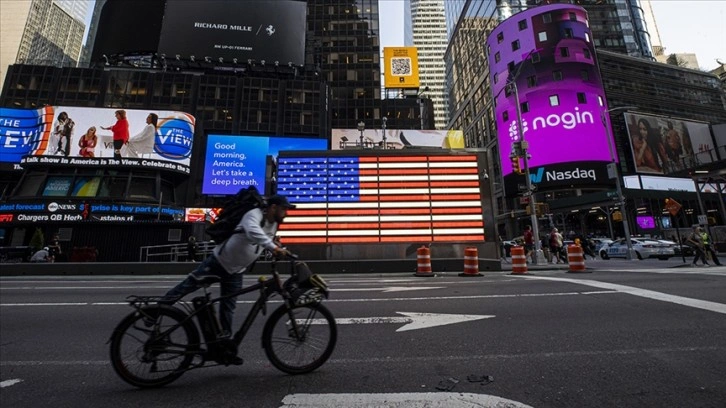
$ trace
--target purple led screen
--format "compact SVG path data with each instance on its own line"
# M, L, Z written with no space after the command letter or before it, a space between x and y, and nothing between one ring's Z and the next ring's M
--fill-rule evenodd
M601 114L606 103L600 75L595 58L595 52L585 10L579 7L565 4L557 4L530 9L514 15L499 25L487 39L487 45L492 87L496 102L495 110L502 172L506 179L513 172L510 157L513 143L519 140L515 95L511 88L505 89L508 81L515 75L522 115L522 130L530 153L529 166L533 174L532 181L544 185L573 184L573 179L557 172L576 171L588 177L577 177L575 182L610 184L602 163L611 161L608 137L601 120Z

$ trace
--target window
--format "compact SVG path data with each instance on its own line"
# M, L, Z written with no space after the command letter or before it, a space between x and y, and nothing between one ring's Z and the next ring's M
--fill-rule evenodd
M526 29L527 27L527 22L526 20L522 20L518 22L519 30L521 31Z
M524 102L520 104L520 108L522 113L526 113L529 112L529 106L528 102Z
M591 59L591 54L589 49L585 48L584 50L583 48L583 54L585 58L590 59Z
M535 76L531 76L527 77L527 83L529 88L535 87L537 84L537 77Z
M501 59L500 51L499 53L498 51L495 55L495 62L499 62Z
M589 72L586 70L581 70L581 79L584 81L589 81Z
M577 21L577 17L575 13L571 12L568 13L570 21Z
M550 23L552 22L552 18L550 13L545 13L547 14L543 14L543 22L546 23Z
M497 84L498 82L498 74L495 73L493 76L493 80L494 84Z
M537 52L533 53L532 53L530 58L532 63L536 63L540 62L541 58L539 53Z
M585 39L587 42L591 42L591 41L589 33L585 32L584 35L585 35Z
M573 32L572 28L565 28L564 31L564 37L567 38L573 38Z
M500 43L504 40L503 32L501 32L497 34L497 42Z
M558 95L550 95L549 98L550 106L559 106L559 99Z
M516 50L520 49L520 41L518 40L516 40L511 43L512 51L516 51Z
M538 34L538 38L540 42L544 42L547 41L547 33L545 32L539 32Z
M601 106L605 105L603 104L603 100L602 96L598 96L598 100L599 106L603 107Z
M562 57L569 57L569 49L567 47L563 47L561 48L560 49L560 53Z
M577 97L579 105L580 104L586 104L587 102L586 96L585 93L577 93Z
M563 77L562 75L562 71L556 70L558 71L553 71L553 80L556 81L561 81Z
M514 62L509 62L508 64L508 68L509 72L513 72L515 70L515 66Z
M509 118L508 111L504 111L502 115L503 121L505 121L505 122L509 120Z

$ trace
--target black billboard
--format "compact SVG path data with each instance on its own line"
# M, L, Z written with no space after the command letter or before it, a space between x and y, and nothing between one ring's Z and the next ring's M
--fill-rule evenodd
M107 0L104 4L100 15L91 57L93 61L98 61L105 55L125 54L142 52L151 53L156 52L160 35L165 4L165 0Z
M290 61L295 65L303 65L304 59L306 8L306 2L281 0L276 1L232 0L168 0L162 26L159 53L165 54L167 59L177 56L185 60L194 55L199 62L207 56L216 62L222 57L226 63L236 59L241 63L251 59L259 63L264 60L268 65L278 61L280 65L287 65Z

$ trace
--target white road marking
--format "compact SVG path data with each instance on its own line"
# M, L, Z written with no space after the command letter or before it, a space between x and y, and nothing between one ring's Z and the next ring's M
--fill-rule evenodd
M476 407L487 408L491 407L506 408L532 408L531 406L515 401L491 395L469 393L441 392L429 393L380 393L356 394L352 393L344 394L291 394L284 397L280 408L336 408L340 407L353 408L368 408L372 407L391 408L455 408Z
M0 384L0 388L4 388L7 387L14 385L23 381L22 379L12 379L10 380L1 381Z
M385 293L392 292L413 291L418 290L422 290L441 289L445 287L380 287L378 288L343 288L337 289L333 288L332 290L336 292L346 292L369 291L380 291Z
M453 296L414 297L406 298L366 298L344 299L329 299L324 302L340 303L373 302L385 302L390 301L394 302L409 301L420 301L443 300L441 301L456 300L487 299L504 298L535 297L563 296L586 295L613 294L620 293L616 291L609 290L605 291L565 292L553 293L519 294L485 295ZM128 302L79 302L75 303L0 303L0 307L51 306L115 306L119 305L128 306ZM253 304L257 300L250 300L248 301L237 301L236 304ZM268 301L268 303L278 303L281 301Z
M567 282L616 291L620 293L624 293L660 301L669 302L685 306L726 314L726 304L724 304L696 299L679 296L643 289L622 285L591 280L530 276L521 276L521 278L530 279L558 281L559 282Z
M396 332L408 331L471 321L492 318L496 316L492 315L476 315L454 314L426 313L404 312L395 312L407 317L376 317L354 318L340 318L336 319L336 323L340 325L351 324L371 324L405 323L407 324L397 329ZM314 319L311 324L327 324L326 319Z

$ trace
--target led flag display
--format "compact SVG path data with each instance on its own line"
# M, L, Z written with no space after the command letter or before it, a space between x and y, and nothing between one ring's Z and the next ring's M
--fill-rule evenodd
M280 227L279 234L285 243L310 244L330 243L445 242L468 242L485 240L477 159L476 155L409 155L411 156L278 157L277 192L288 197L298 207L288 211L288 216Z

